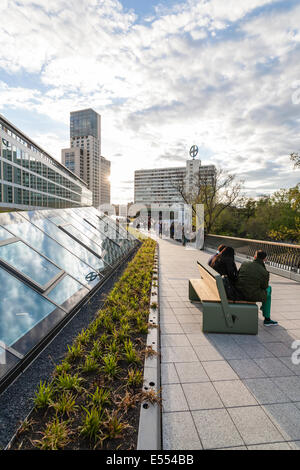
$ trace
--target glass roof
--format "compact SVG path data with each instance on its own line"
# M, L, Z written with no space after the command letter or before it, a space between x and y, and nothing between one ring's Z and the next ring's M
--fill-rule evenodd
M67 316L84 301L85 297L100 286L110 274L139 242L122 227L93 207L73 209L55 209L24 212L13 212L0 214L0 372L0 382L34 348Z

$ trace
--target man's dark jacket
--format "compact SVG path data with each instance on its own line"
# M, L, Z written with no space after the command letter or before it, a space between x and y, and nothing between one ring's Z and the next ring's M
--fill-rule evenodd
M257 260L243 262L239 270L238 275L238 279L235 285L239 292L243 295L243 299L247 301L258 302L265 302L267 298L266 290L269 284L269 273L267 270L263 261L259 259L255 259Z

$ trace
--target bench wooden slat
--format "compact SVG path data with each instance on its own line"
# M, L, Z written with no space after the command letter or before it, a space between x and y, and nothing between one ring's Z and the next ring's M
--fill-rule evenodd
M215 289L211 289L211 286L207 284L207 281L203 279L191 279L190 281L196 293L201 301L212 302L221 302L221 300L218 291L216 295Z
M204 284L209 287L209 289L216 300L217 301L221 301L220 296L215 278L210 275L202 266L198 264L198 266L200 273L201 277L204 281L203 285Z

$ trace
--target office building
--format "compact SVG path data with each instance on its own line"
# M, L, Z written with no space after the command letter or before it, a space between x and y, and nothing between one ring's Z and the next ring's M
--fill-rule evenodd
M40 208L62 208L86 206L92 205L92 194L84 181L55 159L4 117L0 114L0 210L24 210Z
M191 194L197 186L199 181L204 184L212 183L215 177L215 165L202 166L200 160L188 160L185 167L163 168L140 170L135 171L134 186L134 202L147 205L154 204L163 204L169 206L176 204L183 204L183 199L179 192L178 188L183 188L185 192Z
M62 162L72 171L86 182L93 195L93 206L98 207L102 204L110 203L110 161L101 156L101 116L92 109L86 109L70 113L70 148L62 150Z

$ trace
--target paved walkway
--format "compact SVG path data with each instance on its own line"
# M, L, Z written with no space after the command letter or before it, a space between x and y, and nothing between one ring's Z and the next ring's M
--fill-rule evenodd
M159 239L160 253L160 285L161 363L163 409L163 449L185 450L222 448L239 449L300 449L300 366L292 365L291 356L294 351L290 346L295 339L300 339L300 284L272 274L271 279L273 295L272 318L280 322L280 326L265 328L259 318L259 336L203 334L202 329L202 314L199 306L191 304L188 299L188 278L199 278L196 260L206 262L210 254L186 248L173 241Z

